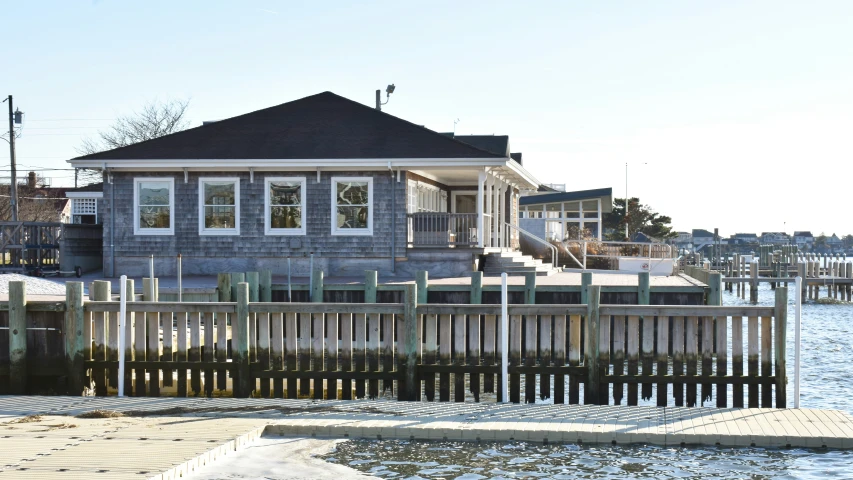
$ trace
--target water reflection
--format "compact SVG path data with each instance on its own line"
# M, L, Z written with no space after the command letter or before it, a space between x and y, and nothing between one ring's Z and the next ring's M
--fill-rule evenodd
M394 440L354 440L341 443L326 457L327 461L343 464L378 477L389 478L459 479L544 478L564 479L575 478L720 478L735 479L848 477L853 452L835 450L702 447L698 448L666 447L646 445L626 446L596 445L546 445L521 442L499 443L431 442L413 442Z

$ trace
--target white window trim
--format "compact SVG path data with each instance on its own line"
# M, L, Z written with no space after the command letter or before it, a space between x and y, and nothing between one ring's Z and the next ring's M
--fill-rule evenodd
M240 179L237 177L200 177L198 185L199 223L199 236L232 236L240 234ZM206 228L204 225L204 194L203 187L205 182L230 182L235 184L235 227L226 229L224 228Z
M133 221L134 235L147 236L155 236L174 235L175 215L176 215L175 208L174 193L175 185L174 178L170 177L134 177L134 193L133 204L134 208L133 213L134 217ZM152 229L148 228L144 229L140 228L139 221L139 201L138 192L140 182L168 182L170 185L169 202L170 212L170 227L166 228Z
M331 177L331 235L354 236L373 236L373 215L374 211L373 198L373 194L374 190L372 177ZM367 229L337 228L337 182L367 182L368 186L368 214Z
M456 213L456 199L457 195L470 195L477 196L477 190L453 190L449 193L451 193L451 213ZM475 201L476 204L476 198Z
M306 227L307 225L306 204L307 186L306 177L265 177L264 214L264 225L265 235L274 236L291 236L306 235L307 231ZM300 206L302 213L302 224L300 228L271 228L271 221L270 184L272 182L283 182L281 181L300 182L301 186L301 191Z

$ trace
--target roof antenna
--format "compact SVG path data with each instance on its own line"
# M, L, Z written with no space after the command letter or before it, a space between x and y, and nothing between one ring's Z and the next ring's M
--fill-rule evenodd
M376 93L376 109L381 112L381 106L387 104L389 100L390 95L395 91L395 84L391 84L386 87L386 100L383 104L381 101L381 91L377 89L375 93Z
M453 133L455 137L456 126L460 121L460 119L458 118L454 120L454 126Z

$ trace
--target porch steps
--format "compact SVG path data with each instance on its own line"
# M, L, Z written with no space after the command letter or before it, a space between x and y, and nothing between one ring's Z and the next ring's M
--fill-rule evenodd
M510 275L521 275L531 272L535 272L537 276L549 276L560 271L549 264L544 264L541 260L535 259L528 255L523 255L517 252L496 252L488 254L485 259L484 275L499 275L504 272Z

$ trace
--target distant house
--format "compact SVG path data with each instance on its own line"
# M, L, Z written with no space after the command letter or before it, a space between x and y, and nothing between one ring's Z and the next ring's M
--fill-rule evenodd
M713 244L714 240L714 234L706 230L700 229L693 229L691 234L693 241L694 250L697 251L704 247L706 245Z
M773 245L788 245L790 242L790 237L786 233L782 232L762 232L760 239L760 243L764 244Z
M833 251L833 252L837 251L841 251L843 248L843 242L837 235L833 233L832 236L828 237L826 242L829 249Z
M738 245L757 244L759 239L757 235L753 233L736 233L730 237L729 244L732 245Z
M811 249L814 243L814 237L810 231L794 231L794 243L800 248L806 248Z
M287 258L293 259L294 274L307 275L310 257L328 275L363 275L364 270L376 270L383 274L413 275L416 270L430 270L430 275L453 276L468 273L480 257L504 250L517 249L517 237L507 225L517 226L520 194L537 190L540 184L521 164L519 155L510 153L506 137L444 135L329 92L319 94L124 147L70 159L72 167L105 169L102 198L90 197L96 204L95 222L102 218L105 276L145 274L149 255L155 255L156 269L164 275L175 274L175 256L182 254L185 275L270 269L276 274L286 273Z
M97 183L74 189L66 189L65 196L70 202L70 223L77 224L98 224L102 223L101 213L103 210L103 182Z
M18 201L18 221L33 222L51 222L68 223L70 219L70 211L69 202L65 197L65 188L48 186L35 172L29 172L25 180L18 183L17 191ZM9 185L1 185L0 190L0 219L11 220L11 194Z

